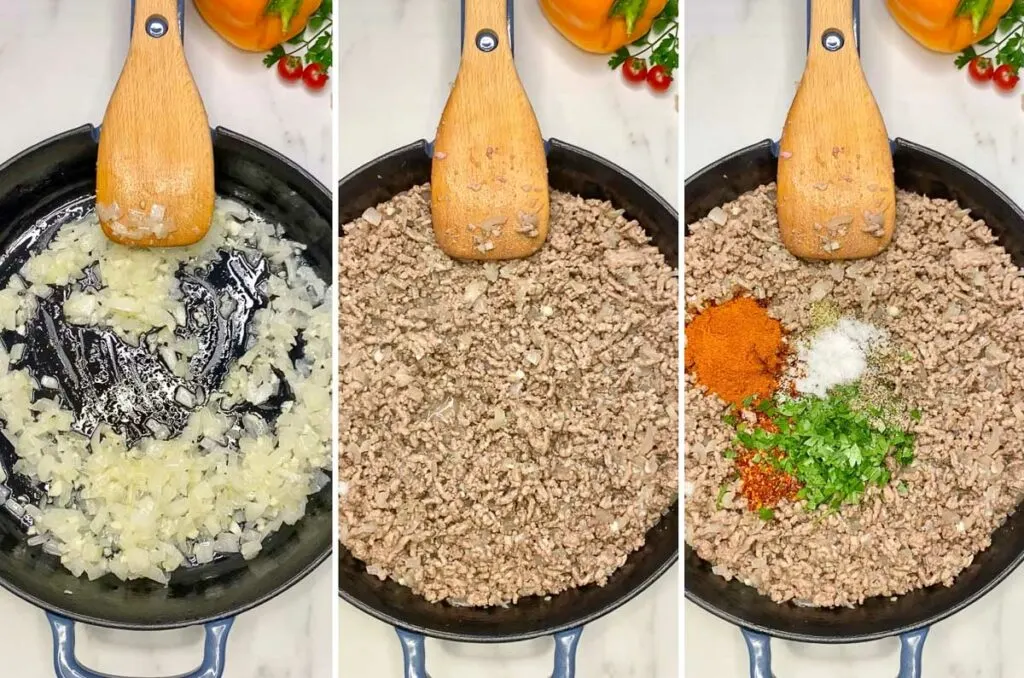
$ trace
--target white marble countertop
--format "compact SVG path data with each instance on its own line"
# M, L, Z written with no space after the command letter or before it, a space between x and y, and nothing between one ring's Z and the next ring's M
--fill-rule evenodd
M721 0L685 3L684 177L727 154L768 137L777 140L803 68L805 44L805 3L792 0ZM952 66L952 56L929 53L902 32L879 1L862 2L862 60L891 137L902 137L940 151L980 173L1020 204L1024 204L1024 185L1019 175L1024 148L1021 88L1009 95L997 95L992 88L978 88ZM931 630L924 651L924 675L928 678L983 678L1024 675L1024 659L1015 647L1024 624L1024 571L1019 571L981 601ZM890 640L851 646L814 646L775 641L775 673L781 678L856 678L895 675L898 664L898 642ZM685 666L687 678L733 678L747 675L747 653L738 630L688 603L685 610Z
M50 0L46 2L0 1L0 90L4 93L0 162L50 136L86 123L99 124L127 52L130 4L125 0ZM186 22L186 52L213 125L224 126L262 142L296 161L329 186L331 181L331 106L328 92L312 95L302 88L284 86L262 66L260 56L241 53L220 40L193 10L189 1ZM331 646L335 586L329 565L324 565L288 592L237 619L228 642L226 678L327 678L332 675ZM81 627L78 634L78 655L88 667L115 675L177 675L196 667L201 659L202 632L199 628L162 632L127 632ZM53 676L51 636L43 612L0 589L0 618L4 631L0 636L0 657L23 678Z
M395 148L422 138L432 138L459 62L459 4L451 0L379 0L373 3L339 2L339 176ZM605 58L583 54L563 39L544 19L535 0L519 0L516 4L516 51L518 68L544 134L572 143L612 160L641 178L674 204L677 200L677 112L672 89L666 97L625 86L619 74L608 71ZM585 629L579 647L578 673L589 678L666 678L677 675L677 615L678 567L631 603ZM428 641L428 667L435 678L515 678L550 676L552 643L547 639L503 646L458 644ZM401 677L401 652L393 630L342 602L339 624L339 662L343 676Z

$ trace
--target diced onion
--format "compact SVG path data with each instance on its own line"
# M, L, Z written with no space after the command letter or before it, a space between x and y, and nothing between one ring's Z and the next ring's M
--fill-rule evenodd
M23 326L35 311L36 300L51 295L54 287L76 282L92 266L103 286L74 289L63 304L70 323L105 326L136 345L146 335L146 346L183 380L200 345L175 335L187 316L176 272L182 267L205 267L219 259L221 250L260 251L270 265L269 304L254 313L245 354L230 368L219 391L208 394L191 384L175 388L173 399L192 411L184 431L170 439L171 429L153 417L146 421L150 436L128 448L122 435L101 424L89 439L72 430L74 416L60 400L36 398L32 376L17 366L26 348L18 343L8 356L0 349L0 421L18 456L14 470L45 482L46 497L39 507L14 502L7 487L0 485L0 500L14 516L32 520L31 543L59 559L71 573L93 579L109 573L121 579L147 578L166 585L169 573L187 562L211 563L218 553L239 553L248 560L259 555L264 537L304 516L308 494L326 487L331 459L331 370L316 368L331 363L329 288L300 257L303 247L284 238L282 231L234 203L219 201L209 235L195 246L167 249L126 248L107 239L99 228L96 213L62 227L44 251L33 256L0 294L0 325ZM282 373L297 396L270 425L254 413L241 417L225 410L233 405L260 405L280 391ZM112 221L134 219L155 231L169 227L162 206L126 216L116 205L96 208ZM296 367L287 354L300 331L306 339L304 365ZM39 379L45 388L58 389L59 381L49 374ZM226 300L218 309L229 314L236 309Z

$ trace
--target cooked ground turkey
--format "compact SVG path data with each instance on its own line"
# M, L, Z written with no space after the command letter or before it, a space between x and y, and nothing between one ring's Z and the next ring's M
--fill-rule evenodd
M489 264L453 262L435 246L431 228L429 187L421 185L345 224L340 244L340 539L380 579L390 577L430 600L475 606L499 605L592 583L604 584L678 497L677 277L639 227L607 203L553 192L549 242L529 260Z
M707 217L693 224L685 245L687 317L710 302L727 299L739 288L770 302L769 311L795 336L808 329L810 302L828 295L846 312L888 329L892 340L909 353L895 373L898 392L924 414L913 430L917 433L916 460L883 489L871 489L858 505L845 507L837 513L808 512L800 505L787 504L776 511L777 520L766 522L747 510L733 480L718 511L715 496L733 471L733 463L722 456L733 433L721 419L725 406L686 375L686 539L718 574L746 582L773 599L822 606L854 605L872 596L891 596L938 583L948 585L990 542L990 534L1020 502L1024 488L1024 439L1013 432L1024 429L1024 406L1014 385L1024 382L1024 279L987 227L953 202L898 192L897 229L893 244L877 258L852 262L807 264L790 256L778 240L774 185L757 189L724 206L724 226ZM900 479L907 485L905 494L895 490Z

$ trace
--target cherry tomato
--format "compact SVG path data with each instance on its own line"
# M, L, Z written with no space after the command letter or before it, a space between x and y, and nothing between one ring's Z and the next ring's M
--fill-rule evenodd
M280 77L287 81L297 81L303 77L303 67L302 60L296 56L285 56L278 61L277 68Z
M641 58L628 57L623 63L622 70L624 78L627 82L634 83L641 83L646 79L648 72L646 61Z
M1006 92L1012 91L1018 84L1020 77L1016 70L1006 64L998 67L995 71L993 77L993 81L997 88Z
M323 88L328 80L328 76L319 64L315 63L311 63L306 66L302 74L302 78L307 87L313 90L319 90Z
M986 57L975 57L969 62L968 71L972 79L978 82L985 82L992 79L994 70L992 60Z
M647 71L646 78L648 84L654 91L659 92L667 91L673 81L672 76L667 73L663 66L659 65L655 65Z

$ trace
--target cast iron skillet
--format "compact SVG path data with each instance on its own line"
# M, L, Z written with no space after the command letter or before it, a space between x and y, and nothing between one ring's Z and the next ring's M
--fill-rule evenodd
M55 670L60 678L100 678L77 663L74 656L74 622L131 630L167 629L205 623L206 643L203 665L185 678L214 678L223 672L227 635L235 616L270 599L292 586L328 557L332 547L332 493L330 484L309 499L306 516L293 527L286 526L265 541L263 551L252 561L226 557L204 566L181 568L173 574L168 587L145 581L122 582L110 574L93 582L72 576L54 557L26 544L24 529L14 514L0 506L0 585L47 612L55 640ZM0 262L18 257L25 246L94 207L98 128L83 126L43 142L0 166ZM332 259L331 194L313 177L274 151L220 127L213 131L217 194L237 200L270 221L283 224L292 240L308 245L307 257L323 279L331 281ZM0 435L0 464L11 461L12 448ZM6 484L15 496L32 491L12 478Z
M529 597L510 607L470 608L431 603L391 580L382 581L366 572L365 565L339 544L339 594L344 600L395 628L403 645L406 678L426 678L424 636L464 642L511 642L547 635L556 636L554 678L570 678L575 675L575 652L583 626L634 598L671 567L678 557L678 503L647 533L645 546L631 555L604 587L590 586L549 597ZM550 187L588 198L608 200L641 224L668 262L678 262L678 212L638 179L607 160L555 139L546 142ZM364 211L408 189L430 181L432 144L422 139L391 152L352 172L340 182L338 196L339 224L344 225L359 217ZM512 29L512 0L508 1L508 36Z
M921 678L921 650L930 626L973 603L1009 575L1024 558L1024 512L1017 511L992 536L992 545L974 559L973 564L960 574L952 587L936 586L918 590L896 598L876 597L855 608L823 609L776 603L736 580L728 581L712 573L710 564L698 557L688 544L685 548L685 597L706 610L742 628L750 654L751 678L771 678L770 636L802 642L825 643L852 643L899 635L901 643L901 678ZM1017 264L1024 267L1024 212L993 185L956 161L929 149L898 138L892 144L897 188L937 198L955 200L976 218L985 220ZM685 184L685 224L694 223L715 207L776 179L778 145L768 139L724 157L688 178Z

